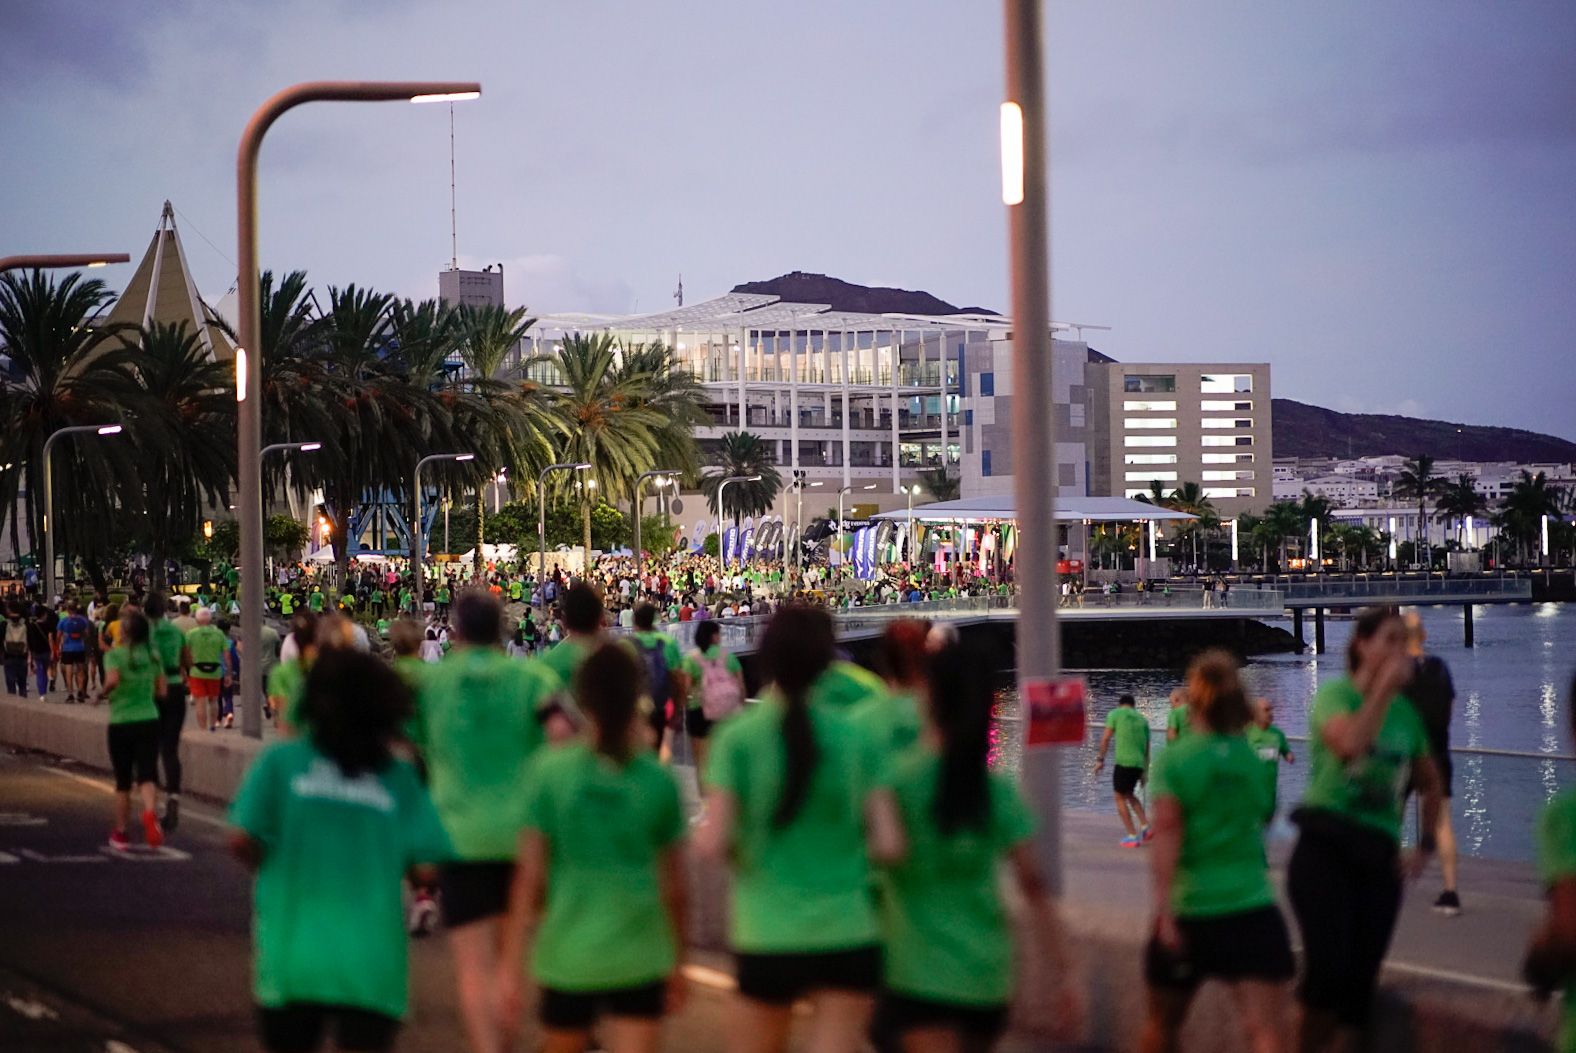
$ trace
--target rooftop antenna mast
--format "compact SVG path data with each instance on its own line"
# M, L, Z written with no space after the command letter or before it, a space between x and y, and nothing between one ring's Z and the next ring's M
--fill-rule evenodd
M683 293L682 272L678 277L678 282L674 297L678 307L683 307Z
M455 141L454 104L450 101L449 107L451 179L451 270L457 270L457 240L456 207L455 156Z

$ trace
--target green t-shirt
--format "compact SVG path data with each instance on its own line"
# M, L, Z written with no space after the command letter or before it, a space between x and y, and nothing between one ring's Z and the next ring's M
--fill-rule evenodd
M1261 729L1256 724L1248 726L1244 733L1262 764L1265 783L1269 794L1271 812L1273 812L1278 795L1279 760L1289 751L1289 743L1283 731L1274 725Z
M889 769L919 742L922 725L918 700L908 691L874 694L853 705L849 712L850 721L863 732L879 750L883 765Z
M1104 727L1113 730L1113 763L1117 766L1142 769L1148 766L1150 738L1150 729L1147 719L1132 706L1117 706L1107 714Z
M845 660L835 660L810 688L811 704L846 710L868 698L886 694L886 685L878 676L856 664Z
M445 586L440 586L434 592L434 601L438 604L448 604L450 601L450 590Z
M512 580L508 587L508 593L510 600L516 602L520 601L523 595L523 586L519 580Z
M410 765L396 759L384 771L348 778L304 737L268 746L251 766L229 812L230 822L261 844L262 858L254 888L254 995L259 1005L270 1008L301 1002L346 1006L399 1017L407 1006L407 947L401 882L410 865L447 861L452 852L433 806Z
M155 697L156 683L162 669L151 647L122 645L113 648L104 655L105 672L119 672L120 680L109 696L109 723L118 724L154 720L160 718Z
M703 702L702 684L704 672L696 650L684 656L680 668L689 680L690 690L687 705L687 709L701 709ZM738 658L730 652L725 652L720 644L714 643L702 656L708 661L723 660L727 672L742 677L742 666Z
M1254 910L1274 903L1262 841L1263 818L1270 806L1260 762L1245 736L1197 733L1180 740L1160 755L1151 782L1151 798L1173 797L1182 809L1182 847L1172 887L1172 909L1178 917L1211 917Z
M898 763L893 779L894 792L909 846L903 861L882 874L880 906L885 938L885 983L892 991L912 997L971 1006L999 1006L1009 1002L1012 986L1012 941L998 881L999 862L1012 848L1031 837L1034 824L1023 797L1012 778L994 773L988 776L989 802L985 825L944 834L937 828L932 811L942 766L939 757L928 750L911 752Z
M1357 713L1363 699L1347 675L1322 684L1314 696L1309 735L1310 776L1302 807L1329 812L1382 833L1398 843L1401 829L1404 799L1414 759L1429 756L1427 734L1416 711L1405 697L1397 694L1389 706L1372 747L1365 757L1343 762L1323 743L1323 727L1330 717Z
M572 688L574 677L579 667L601 641L595 638L574 637L566 638L543 652L536 660L550 670L566 690Z
M669 975L677 962L677 938L662 903L659 870L660 854L681 839L686 827L678 786L667 769L648 752L640 752L622 766L581 742L544 752L531 766L524 793L524 827L539 832L547 841L548 876L545 909L533 949L532 972L541 985L567 991L595 991L645 985Z
M186 645L185 636L177 626L166 618L153 619L150 631L150 641L159 658L163 670L168 680L173 683L180 683L183 679L180 660L182 650Z
M296 601L293 595L288 592L280 594L279 601L280 613L287 618L293 614L295 609Z
M1185 705L1171 707L1167 713L1166 726L1169 738L1174 735L1173 741L1178 740L1188 735L1192 730L1190 719L1190 707Z
M649 650L660 644L670 677L675 673L687 673L683 653L676 639L665 633L655 629L648 631L635 631L627 638L633 641L638 650ZM642 662L645 656L640 655Z
M559 682L538 663L512 661L498 648L460 647L426 672L418 697L417 743L425 755L434 803L454 844L458 859L469 861L506 861L515 859L520 822L517 808L529 760L545 737L540 712L559 691Z
M299 658L277 664L269 673L266 685L266 695L271 699L283 699L277 706L285 724L294 729L301 729L299 709L304 693L306 670Z
M224 654L229 644L227 636L213 624L196 626L186 634L186 645L190 653L191 666L189 675L191 679L212 680L222 679L224 675Z
M1548 888L1576 876L1576 791L1567 791L1552 799L1540 814L1536 827L1536 859L1540 880ZM1558 1049L1562 1053L1576 1053L1576 978L1566 985Z
M419 700L421 689L431 665L415 655L398 655L392 659L391 665L394 671L401 679L412 694L413 700ZM425 737L419 704L413 705L412 713L405 725L405 737L408 742L415 743L423 741Z
M307 607L314 612L321 613L325 605L325 598L321 591L315 590L307 596Z
M784 784L787 760L781 727L786 707L779 699L769 698L722 724L714 737L707 772L707 784L732 794L737 802L733 849L731 940L735 950L744 953L811 952L853 949L876 942L877 931L870 894L863 816L864 801L881 774L878 750L841 712L826 706L809 706L819 756L803 806L790 824L780 829L771 822Z

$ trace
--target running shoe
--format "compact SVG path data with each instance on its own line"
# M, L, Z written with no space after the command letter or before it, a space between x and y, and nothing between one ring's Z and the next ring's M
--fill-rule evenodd
M159 823L157 814L152 810L148 810L143 813L142 818L146 844L151 848L158 849L164 841L164 833Z
M180 800L179 796L171 796L167 799L162 822L163 828L167 831L172 831L176 829L179 819L179 806Z
M1121 839L1119 843L1121 848L1138 848L1142 846L1143 840L1138 836L1129 836Z
M1433 911L1451 917L1458 916L1461 912L1461 904L1458 894L1453 890L1444 890L1438 897L1433 905Z
M1141 832L1141 841L1147 843L1153 839L1154 835L1151 827L1145 826Z
M112 830L108 840L108 844L110 848L120 851L128 850L130 846L129 841L124 831L118 830Z
M226 728L234 728L234 714L230 714L225 717L223 725Z
M408 920L408 929L409 935L416 938L425 937L434 931L438 918L438 909L434 896L419 892L410 909Z

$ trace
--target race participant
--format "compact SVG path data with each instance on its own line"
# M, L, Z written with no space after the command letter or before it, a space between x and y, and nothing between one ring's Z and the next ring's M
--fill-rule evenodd
M1306 1053L1356 1047L1369 1021L1379 972L1399 914L1404 876L1416 876L1434 850L1440 800L1438 774L1428 754L1427 733L1413 706L1399 693L1412 675L1405 625L1395 607L1364 609L1354 624L1348 650L1348 675L1324 683L1314 696L1309 735L1310 774L1307 790L1293 817L1301 831L1287 868L1287 889L1303 937L1305 968L1299 995L1303 1008L1300 1043ZM1403 804L1410 778L1422 800L1418 849L1403 860L1398 856Z
M881 764L875 747L854 728L840 708L811 702L812 689L835 659L832 619L822 610L789 605L773 616L762 641L759 660L772 689L764 700L724 725L708 761L707 819L701 824L698 847L733 870L730 940L737 959L738 998L729 1034L734 1050L770 1053L786 1049L794 1002L810 1001L813 1050L858 1050L868 1025L881 969L879 937L870 890L870 863L899 858L903 843L889 791L878 786Z
M1557 989L1564 989L1562 1020L1557 1047L1560 1053L1576 1052L1576 790L1567 789L1548 803L1538 818L1536 829L1536 856L1539 874L1547 892L1548 908L1544 919L1532 937L1523 971L1540 1002L1545 1001ZM1576 679L1573 679L1567 701L1567 728L1576 734Z
M885 944L883 987L873 1030L876 1034L901 1036L904 1050L982 1052L991 1049L1004 1029L1015 986L1026 993L1023 1001L1034 1013L1033 1025L1063 1039L1077 1036L1082 1015L1064 929L1030 844L1033 822L1027 803L1010 775L989 772L987 761L992 704L989 681L979 676L979 669L995 667L978 654L955 644L930 658L923 741L894 762L893 791L907 843L907 854L881 874L880 910ZM997 874L1007 862L1026 908L1028 948L1015 956L1027 971L1014 982L1013 931Z
M410 764L393 757L390 745L412 709L408 691L387 665L372 656L342 648L325 652L313 665L301 704L311 716L307 735L267 746L250 768L230 810L232 852L256 872L254 986L262 1045L273 1053L299 1053L318 1049L329 1030L341 1050L391 1050L408 1002L407 942L402 923L402 878L423 879L452 849L435 811Z
M75 600L66 603L66 616L57 622L56 635L59 641L59 663L66 686L67 695L65 702L87 701L87 674L88 642L93 633L93 626L81 613Z
M1278 787L1279 765L1282 760L1289 764L1295 764L1295 759L1284 732L1273 723L1274 717L1273 707L1268 699L1260 698L1252 704L1253 722L1245 729L1246 736L1263 766L1263 772L1269 795L1269 809L1265 815L1264 823L1267 827L1273 820L1278 806Z
M1286 986L1295 971L1287 928L1275 902L1263 849L1262 822L1271 798L1257 755L1243 734L1252 714L1240 683L1236 659L1223 651L1209 651L1193 660L1186 679L1192 732L1160 755L1151 792L1157 830L1152 855L1155 927L1145 957L1150 1006L1140 1042L1141 1053L1167 1053L1176 1049L1182 1026L1200 982L1215 977L1228 985L1247 1047L1257 1053L1273 1053L1282 1047Z
M733 716L743 710L746 696L746 687L741 664L736 656L724 650L719 643L721 628L717 621L707 620L698 624L694 636L695 648L684 659L685 682L689 688L684 716L685 730L690 740L698 788L704 794L710 736L717 723Z
M221 689L230 679L227 661L228 637L213 623L213 613L210 608L200 607L195 616L197 626L187 634L186 641L191 661L187 683L196 711L198 728L212 732L217 727L216 718Z
M1166 724L1166 740L1168 744L1175 742L1191 730L1189 722L1190 709L1184 688L1172 689L1169 698L1169 706Z
M651 604L642 603L633 613L633 630L630 639L644 665L646 676L644 681L651 708L646 714L652 746L662 756L664 749L664 733L667 727L669 707L684 704L689 695L689 681L680 647L673 637L655 628L657 609Z
M166 799L162 823L166 831L172 831L178 826L182 779L180 741L187 710L185 676L190 667L190 656L182 631L167 617L168 605L163 593L153 592L147 599L144 610L150 622L150 641L165 676L166 688L156 701L160 720L159 750L163 768Z
M28 652L34 676L35 687L40 700L44 699L48 691L54 688L53 668L54 654L53 622L49 611L41 603L33 606L33 616L28 623Z
M560 609L560 620L567 635L548 650L537 660L549 669L567 690L584 658L608 639L603 630L604 609L600 596L591 586L579 581L563 593Z
M6 610L6 618L0 655L3 659L6 688L8 694L25 699L28 693L28 654L29 624L25 619L21 607L13 602Z
M813 704L846 710L868 699L886 694L886 686L879 676L851 661L835 657L810 691Z
M886 689L855 704L850 712L851 719L882 749L885 757L892 761L918 743L922 723L919 698L925 691L928 624L917 619L899 617L889 625L883 634L878 655L878 665L882 669Z
M1138 848L1152 837L1148 816L1136 792L1139 784L1145 779L1149 762L1150 729L1147 720L1137 710L1133 695L1122 695L1116 706L1107 715L1093 771L1097 774L1104 769L1107 750L1115 739L1115 751L1112 784L1117 811L1127 834L1120 842L1122 848ZM1135 812L1138 818L1136 828L1133 818Z
M483 592L464 592L453 607L458 646L445 660L426 669L418 699L417 744L426 764L433 801L454 845L454 861L445 867L440 881L444 920L450 936L462 1021L473 1053L495 1053L501 1033L508 1049L514 1041L513 1024L498 1017L499 954L522 821L517 809L501 806L518 798L532 756L551 731L556 740L570 731L553 709L561 685L542 663L511 661L501 649L502 612L498 603Z
M639 710L644 688L640 661L624 647L607 643L584 659L573 687L578 708L590 719L582 739L544 754L533 765L522 797L525 820L501 959L499 987L506 1007L505 1035L516 1033L525 945L531 945L531 976L540 989L538 1005L546 1053L579 1053L587 1048L593 1026L600 1020L601 1046L610 1053L655 1053L662 1015L680 1008L684 992L678 954L686 942L686 875L681 844L686 825L677 783L646 746Z
M160 716L156 700L168 687L159 662L151 647L149 621L141 612L129 607L120 618L121 643L106 655L106 676L100 702L106 696L109 703L108 746L115 782L114 825L108 842L111 848L123 850L129 847L127 830L131 809L131 792L134 784L142 801L142 823L147 846L158 849L165 838L157 816L157 760L160 742Z
M266 690L269 706L273 713L276 727L287 737L300 731L298 708L304 692L306 676L317 653L317 629L319 620L310 610L300 610L293 616L290 634L286 642L293 656L279 662L270 673L266 685Z
M1453 760L1450 750L1450 728L1456 692L1448 665L1439 656L1425 653L1426 631L1419 613L1412 611L1405 616L1408 632L1408 652L1414 664L1413 676L1402 692L1418 712L1429 739L1430 754L1440 775L1442 802L1436 835L1443 888L1432 907L1436 912L1452 917L1460 914L1461 906L1457 884L1458 872L1458 851L1452 822Z

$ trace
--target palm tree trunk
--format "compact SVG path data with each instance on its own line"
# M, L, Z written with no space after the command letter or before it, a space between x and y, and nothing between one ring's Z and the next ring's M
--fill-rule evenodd
M474 505L475 519L475 547L473 561L473 578L474 582L480 582L484 563L483 550L485 533L484 526L484 518L485 508L483 488L479 483L476 488Z
M591 569L591 507L589 503L582 502L583 549L583 567L582 576L588 579Z

